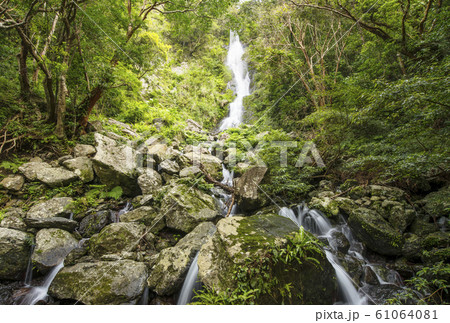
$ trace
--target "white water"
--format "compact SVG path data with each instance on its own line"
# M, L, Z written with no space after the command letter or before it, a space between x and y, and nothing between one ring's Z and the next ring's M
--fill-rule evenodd
M338 264L337 260L334 255L330 252L325 249L326 256L328 260L335 270L338 283L343 294L344 300L347 305L361 305L366 303L364 298L361 298L358 292L354 286L352 281L347 272Z
M242 122L244 108L243 103L244 98L250 94L250 78L248 72L246 63L241 59L245 51L239 37L239 35L232 31L230 31L230 44L226 64L231 70L233 74L233 82L235 85L235 90L236 98L230 105L229 116L223 120L218 131L223 131L230 128L239 126Z
M198 252L191 265L185 280L178 300L177 305L185 305L189 304L192 299L194 292L194 288L197 281L198 271L198 266L197 262L198 256Z
M29 259L27 267L25 279L24 284L28 288L31 284L33 272L33 267L32 260L31 258L35 248L35 245L32 245Z
M333 229L328 219L326 219L319 211L309 209L303 204L298 207L298 215L296 216L294 211L290 208L284 207L280 209L279 215L290 219L300 227L303 226L308 231L314 234L331 238L331 232ZM335 270L338 283L343 295L345 303L349 305L358 305L366 303L365 299L360 296L351 279L347 272L339 265L337 260L331 252L325 250L326 256L328 260Z
M49 288L55 277L58 273L64 266L64 265L63 261L61 263L53 268L46 277L42 286L34 287L32 288L24 298L21 304L26 305L34 305L40 301L42 300L46 300L46 299L48 295L47 293Z

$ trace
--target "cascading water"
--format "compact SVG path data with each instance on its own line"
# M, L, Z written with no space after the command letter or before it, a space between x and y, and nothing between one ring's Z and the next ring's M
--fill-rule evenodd
M34 305L41 301L45 301L48 295L47 293L50 286L54 279L58 273L64 266L62 261L61 263L53 268L49 273L45 279L42 286L32 287L20 304L24 305Z
M34 243L31 248L31 250L30 257L28 262L24 284L28 288L31 284L33 272L32 256L33 253L35 248L35 247Z
M308 231L316 235L331 238L330 231L333 229L329 221L316 210L309 209L304 205L300 205L298 208L298 215L296 216L293 210L285 207L280 210L279 215L290 219L300 227L303 226ZM325 249L326 257L335 270L338 283L343 295L346 304L355 305L364 304L365 300L360 296L353 283L350 277L342 267L338 263L338 261L332 253L326 250Z
M235 32L230 31L230 42L226 65L230 68L233 74L233 79L232 83L235 87L236 99L230 105L229 116L222 121L218 131L223 131L233 127L239 126L242 122L244 109L243 104L243 99L250 94L250 79L246 64L243 60L244 49L239 37ZM191 301L196 287L198 271L197 258L198 260L198 252L191 265L181 291L177 304L180 305L186 305ZM232 199L231 195L220 191L216 194L219 196L218 202L222 210L223 216L227 214ZM234 171L229 171L223 164L223 177L222 184L233 186ZM229 216L236 214L237 206L233 205Z
M401 288L403 284L399 275L396 271L383 268L387 274L384 279L379 273L382 267L371 263L363 256L364 248L363 244L356 240L353 236L349 227L341 217L341 224L333 227L327 218L322 215L319 211L308 209L304 204L297 206L297 216L294 210L285 207L280 210L279 215L290 219L299 226L303 226L306 230L320 237L327 239L329 246L325 252L328 260L335 270L338 283L345 304L354 305L367 304L369 300L376 305L376 300L367 292L369 285L367 282L362 282L361 289L352 279L339 262L338 254L342 255L336 236L343 235L348 240L349 245L346 257L357 259L361 265L362 269L367 268L371 270L378 281L379 285L389 285Z
M198 275L198 266L197 262L198 258L198 253L197 253L191 265L184 283L178 299L177 305L186 305L190 303L193 297L195 288L196 286Z
M126 204L121 210L117 211L110 211L111 215L111 218L114 223L116 223L120 222L120 217L124 214L132 210L132 204L129 202L126 203Z
M236 99L230 104L229 116L223 120L219 128L219 131L223 131L230 128L239 126L242 122L244 108L243 103L244 98L250 94L250 79L246 64L242 57L245 51L241 42L238 34L230 30L230 42L226 65L230 68L233 74L233 83L235 86Z

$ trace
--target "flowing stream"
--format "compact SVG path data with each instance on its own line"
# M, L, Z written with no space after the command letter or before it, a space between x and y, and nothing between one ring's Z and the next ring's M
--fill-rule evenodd
M64 266L64 264L62 261L60 264L52 268L46 277L44 281L42 286L32 287L20 304L24 305L34 305L41 301L45 301L48 296L47 292L51 284L58 273Z

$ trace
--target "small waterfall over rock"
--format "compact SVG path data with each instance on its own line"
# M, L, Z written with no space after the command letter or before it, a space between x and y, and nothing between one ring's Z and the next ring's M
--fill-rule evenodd
M196 288L198 277L198 266L197 262L198 258L198 253L197 253L190 267L178 299L177 305L186 305L190 303L193 297Z
M233 73L233 81L232 83L235 87L236 98L230 105L229 116L223 120L219 128L219 131L223 131L230 128L239 126L242 122L244 108L243 103L244 98L250 94L250 79L246 64L242 57L245 51L241 42L238 34L230 30L230 42L226 65L230 68Z
M30 255L28 263L25 277L24 284L28 288L31 284L33 273L32 255L34 251L35 247L34 243L31 247Z
M340 225L332 226L329 220L318 211L307 208L306 204L302 204L293 209L282 207L278 214L291 220L299 226L303 226L307 230L322 239L325 238L329 245L324 250L328 260L335 270L338 283L344 303L350 305L361 305L370 302L376 304L376 300L367 291L371 291L371 284L362 279L358 285L340 263L340 257L345 256L346 261L348 258L357 260L361 267L362 271L367 270L371 270L378 285L383 286L390 285L396 288L400 288L404 285L399 275L396 271L387 269L380 265L370 263L368 259L363 256L364 248L363 244L354 238L349 226L342 217ZM348 243L346 248L341 246L339 239L347 239ZM385 271L385 276L380 275L380 271Z
M41 301L45 301L48 295L47 293L50 286L56 276L60 270L64 267L64 263L62 262L53 268L48 274L43 282L42 286L33 287L24 298L21 303L23 305L34 305Z

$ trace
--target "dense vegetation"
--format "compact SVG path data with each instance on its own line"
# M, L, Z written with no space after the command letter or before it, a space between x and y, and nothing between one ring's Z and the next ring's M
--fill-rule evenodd
M230 29L237 31L247 50L246 55L252 82L252 94L245 99L245 126L227 130L226 148L237 146L237 162L249 162L247 152L259 147L259 157L268 167L268 175L260 186L272 200L285 206L307 200L323 179L331 180L340 193L349 191L353 186L375 184L400 187L415 201L448 185L450 166L449 34L449 3L441 0L257 0L246 1L228 0L119 1L115 0L0 0L0 146L1 178L7 173L17 173L19 166L35 156L50 152L55 159L70 152L76 143L93 143L88 134L98 121L111 118L128 124L145 139L157 134L183 145L208 139L208 132L194 134L186 130L187 119L193 119L213 134L233 98L229 83L232 74L224 65ZM280 262L298 263L310 261L308 251L320 252L302 231L288 240L288 250L274 248L262 263L252 258L245 266L234 268L238 289L222 293L206 290L197 296L201 304L254 304L261 297L281 296L287 303L293 299L289 285L278 284L270 271L260 276L261 270ZM118 205L123 193L121 187L107 188L103 185L75 184L62 188L49 188L39 182L27 184L24 192L25 211L33 200L65 196L75 197L75 209L81 212L98 205L101 199ZM439 261L435 266L423 266L391 303L447 303L449 266ZM306 143L315 144L326 166L322 169L313 162L299 169L295 164ZM295 140L296 146L288 150L288 165L280 165L280 148L269 143ZM212 185L197 177L186 182L208 192ZM160 204L167 191L161 190L155 197L155 205ZM435 205L444 206L446 195L436 195ZM107 131L117 131L116 124L103 122ZM0 207L4 206L9 197L0 196ZM427 295L426 299L418 299L415 290ZM440 214L449 215L448 207Z

